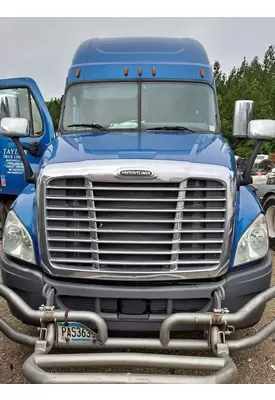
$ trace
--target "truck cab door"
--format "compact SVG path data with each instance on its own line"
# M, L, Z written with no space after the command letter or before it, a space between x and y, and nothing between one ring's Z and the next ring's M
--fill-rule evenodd
M31 133L29 137L20 139L28 159L34 172L37 171L43 153L54 137L54 128L52 120L46 104L40 91L35 81L30 78L14 78L8 79L0 80L0 120L5 117L21 117L29 119ZM0 195L18 196L27 184L24 179L24 168L20 156L14 143L11 139L0 136Z

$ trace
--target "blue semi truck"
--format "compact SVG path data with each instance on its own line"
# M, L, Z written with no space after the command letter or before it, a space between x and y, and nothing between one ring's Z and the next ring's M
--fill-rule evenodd
M187 38L110 38L86 40L77 49L68 72L59 126L56 134L47 107L35 82L28 78L0 80L1 119L0 124L2 202L13 202L4 217L0 294L7 300L12 314L27 324L38 326L39 334L33 337L16 331L0 318L0 330L12 340L34 346L35 352L25 361L23 372L29 382L40 383L111 383L174 383L206 382L225 383L234 381L237 371L229 352L255 345L275 332L274 320L253 336L237 340L233 338L236 330L255 325L261 318L267 302L275 296L275 290L271 286L272 264L266 220L261 206L251 185L251 168L263 141L275 139L275 120L253 120L253 101L239 100L235 105L233 135L236 139L253 138L258 142L243 172L238 174L233 152L222 133L213 72L205 49L198 41ZM86 373L46 372L46 368L97 366L97 365L200 369L214 372L208 376L187 376L174 374ZM211 357L202 357L158 354L154 351L169 350L211 351ZM204 333L202 339L183 339L181 333L186 330ZM152 350L150 354L123 352L127 348Z

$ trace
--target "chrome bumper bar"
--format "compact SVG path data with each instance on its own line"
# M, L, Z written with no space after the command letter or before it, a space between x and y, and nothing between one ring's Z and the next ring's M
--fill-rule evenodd
M97 313L82 311L64 311L55 309L51 304L54 296L50 295L51 301L47 301L46 306L41 306L39 310L32 310L15 292L0 283L0 295L14 306L21 315L41 325L39 336L30 336L16 331L7 322L0 318L0 331L10 339L16 342L34 347L34 353L27 358L23 366L23 374L29 383L190 383L200 383L204 384L221 383L231 383L237 378L237 367L229 355L231 351L246 349L259 344L275 332L275 319L251 336L236 340L227 338L234 330L234 324L239 321L243 321L259 307L275 297L275 286L256 296L236 313L228 313L227 310L218 309L205 313L181 313L172 315L163 322L160 331L159 339L139 338L109 338L106 322ZM57 341L57 322L87 322L96 327L96 338L94 342L67 342L61 343ZM44 369L89 368L96 367L124 367L131 368L135 367L168 369L168 374L104 373L80 373L48 372ZM205 325L206 338L202 340L178 339L170 339L170 332L177 323ZM141 349L155 351L197 351L210 352L209 356L188 356L151 353L113 352L109 350L127 350L134 350ZM212 372L211 375L203 376L172 374L169 371L180 369ZM78 353L64 354L64 350L69 351L73 350ZM60 350L59 354L51 354L52 349ZM81 353L84 350L88 352Z

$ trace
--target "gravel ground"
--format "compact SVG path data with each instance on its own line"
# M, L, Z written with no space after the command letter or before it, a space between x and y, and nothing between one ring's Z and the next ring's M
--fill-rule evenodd
M255 384L275 384L275 334L263 343L251 349L233 353L233 358L237 365L239 374L236 383ZM0 383L26 383L22 373L22 366L25 360L31 353L32 349L15 343L6 338L0 332L0 355L1 359L0 370ZM27 327L22 324L18 321L10 316L6 302L0 298L0 315L19 330L23 331L30 334L35 334L35 328ZM238 333L238 335L245 336L250 334L270 321L275 317L275 300L272 300L267 306L263 317L259 324L252 328ZM272 285L275 285L275 255L273 258L273 274ZM102 373L107 370L101 369ZM130 369L134 372L136 370Z

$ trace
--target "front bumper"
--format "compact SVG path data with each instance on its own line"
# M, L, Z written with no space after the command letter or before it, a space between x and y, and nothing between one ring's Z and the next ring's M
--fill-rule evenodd
M263 259L258 262L255 266L228 274L224 278L217 281L200 282L192 283L188 281L180 285L165 285L162 281L158 286L144 285L115 284L107 285L96 283L84 283L52 279L40 271L19 265L8 257L2 252L0 258L2 278L4 284L15 291L30 307L36 309L46 301L43 295L43 288L47 285L55 290L55 305L60 309L83 310L95 312L105 320L109 329L113 331L159 331L162 323L169 315L180 312L204 312L211 311L216 305L214 304L215 292L224 292L224 297L219 306L228 308L230 312L236 312L257 294L269 288L272 274L272 259L270 253ZM256 310L247 320L241 320L235 328L245 328L253 325L259 321L264 310L264 305ZM200 330L204 327L197 324L185 326L177 326L175 330ZM12 313L18 318L22 318L11 306Z
M68 311L56 310L52 304L53 297L47 296L47 305L42 307L38 310L32 310L15 292L0 283L0 295L12 304L23 317L41 324L40 335L36 337L17 332L0 317L0 331L13 341L24 344L34 346L34 353L27 358L23 366L23 374L30 383L122 383L199 383L207 384L220 383L231 383L237 378L237 368L230 355L231 351L244 349L257 345L275 332L275 319L252 336L237 340L227 340L227 336L231 334L239 321L249 319L256 309L275 297L275 286L261 293L255 297L236 313L227 313L222 309L205 313L182 313L171 315L161 325L158 339L110 338L106 322L98 314L85 311ZM133 374L128 372L124 373L80 373L48 372L44 369L77 368L100 367L137 367L173 369L202 370L215 373L208 376L191 376L169 374ZM91 342L74 342L66 341L61 348L68 350L68 354L50 354L52 350L60 347L57 338L57 322L67 323L71 321L89 322L96 327L95 339ZM170 334L174 326L180 323L186 325L195 323L205 325L205 340L171 339ZM193 351L208 351L213 354L207 357L187 356L166 354L117 352L107 350L127 349L131 350L141 348L148 350L170 350ZM77 353L71 354L72 349L77 349ZM91 351L83 354L81 350Z

